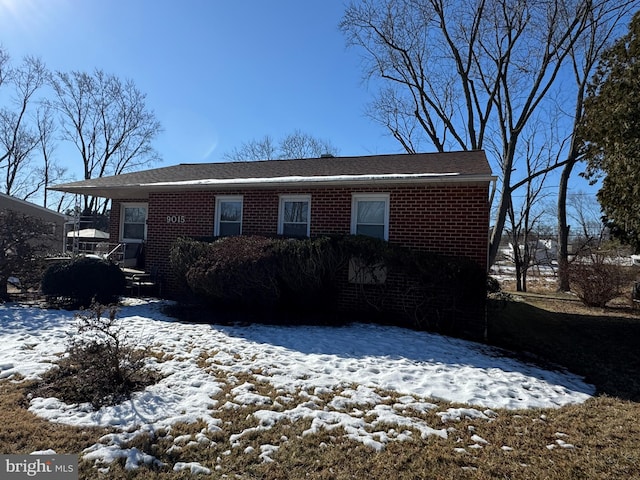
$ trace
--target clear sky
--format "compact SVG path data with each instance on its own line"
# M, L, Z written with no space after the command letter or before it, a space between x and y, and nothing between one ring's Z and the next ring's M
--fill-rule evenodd
M31 0L0 0L0 43L17 63L25 54L40 57L52 71L91 71L98 68L123 78L130 78L147 97L148 104L165 128L155 145L168 165L184 162L219 161L223 154L244 142L268 134L277 139L297 129L330 142L338 148L340 155L353 155L401 152L401 146L386 134L385 130L364 115L364 108L370 96L362 77L359 52L347 49L344 37L337 28L345 7L340 0Z

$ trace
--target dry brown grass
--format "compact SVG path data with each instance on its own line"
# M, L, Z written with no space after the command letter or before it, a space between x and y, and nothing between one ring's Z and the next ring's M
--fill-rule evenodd
M74 454L79 452L96 442L98 438L106 433L108 429L90 428L80 429L46 421L29 412L26 394L28 383L17 383L13 381L4 380L0 382L0 451L4 454L22 454L40 450L53 449L60 454Z
M431 425L449 428L449 438L430 437L424 440L416 433L410 441L389 443L384 451L377 453L362 444L347 440L340 429L302 436L310 421L284 422L269 430L256 431L241 438L240 446L233 448L229 442L230 434L241 432L255 424L249 419L254 407L221 413L223 432L208 435L208 442L191 444L205 428L204 422L177 425L169 432L156 432L155 436L139 436L128 445L155 456L170 466L179 461L199 462L216 474L249 479L327 479L331 478L414 479L428 478L449 479L539 478L556 479L584 478L603 479L640 478L640 450L636 447L640 434L640 404L603 397L593 399L580 406L569 406L558 409L515 412L502 411L492 420L465 420L443 424L435 414L421 415ZM25 408L22 386L1 381L0 420L3 424L0 448L5 453L24 453L40 449L53 448L59 453L78 453L97 440L105 431L73 428L49 423L30 414ZM81 478L138 479L154 478L165 479L191 478L189 472L174 472L168 467L158 469L144 468L128 473L120 462L112 464L107 475L103 475L86 461L81 468ZM260 458L260 445L274 444L280 448L272 456L274 463L264 463ZM181 448L170 450L176 437L186 435L191 439L180 443ZM469 447L478 444L472 435L477 435L489 442L480 448ZM561 448L558 439L575 448ZM450 406L440 403L442 410ZM246 454L248 446L254 450Z
M185 479L194 477L189 471L174 472L171 467L177 462L198 462L212 471L211 478L263 479L484 479L623 479L640 478L640 422L639 351L640 325L637 311L624 304L608 309L588 309L576 301L531 297L492 308L491 331L495 343L531 354L537 361L563 364L588 377L602 394L582 404L554 409L519 411L499 410L492 420L466 419L444 423L435 413L453 406L437 401L438 409L413 415L435 428L448 428L448 439L433 436L423 439L414 431L411 440L391 442L380 452L345 438L341 428L303 436L311 421L283 421L268 429L254 429L231 444L232 436L258 425L252 413L261 408L282 409L278 406L243 406L236 409L221 409L234 387L249 382L255 386L255 392L275 400L284 393L257 379L261 372L247 372L219 380L226 385L216 398L218 402L214 416L221 420L221 432L207 432L205 422L175 425L171 429L137 437L128 445L150 454L168 465L162 468L143 467L131 472L124 469L124 462L114 462L106 475L88 462L81 464L80 478L129 479ZM0 452L5 453L22 453L51 448L60 453L79 453L106 433L104 429L82 429L53 424L28 413L24 384L0 381ZM266 443L280 447L271 456L274 462L262 462L260 447ZM288 408L303 401L304 391L288 395L295 399ZM397 400L393 392L379 392L391 404ZM199 363L204 369L209 367L204 354ZM475 435L488 443L479 443Z

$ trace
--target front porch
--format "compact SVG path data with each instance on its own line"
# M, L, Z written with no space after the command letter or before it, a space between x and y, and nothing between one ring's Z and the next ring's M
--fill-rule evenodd
M126 280L127 295L138 297L147 296L162 297L162 279L157 268L153 268L148 272L133 268L121 266L120 269L124 273Z

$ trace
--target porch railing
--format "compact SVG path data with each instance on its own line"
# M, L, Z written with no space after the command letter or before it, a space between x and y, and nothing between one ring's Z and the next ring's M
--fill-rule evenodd
M128 242L113 243L103 242L80 242L79 255L95 255L114 262L122 267L127 267L140 268L144 266L144 243ZM68 250L64 253L72 257L72 251Z

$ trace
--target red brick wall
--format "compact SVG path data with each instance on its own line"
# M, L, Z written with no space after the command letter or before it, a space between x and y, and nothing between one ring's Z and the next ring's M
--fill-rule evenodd
M401 244L418 249L445 254L469 257L487 269L487 253L490 207L488 201L488 186L450 186L441 185L426 187L408 187L391 190L390 207L390 221L389 242Z
M176 287L168 267L169 249L178 236L213 237L215 200L217 195L243 195L243 234L275 235L277 231L279 194L300 194L311 195L311 235L332 234L346 234L350 233L352 192L386 193L390 195L389 242L438 253L470 257L486 269L489 221L488 184L431 184L418 186L379 186L375 188L321 187L302 189L263 189L226 191L189 191L178 193L152 193L149 197L146 261L147 270L157 265L168 282L166 294ZM111 243L119 239L120 203L126 201L114 201L111 216ZM141 200L132 199L125 202L140 202Z

